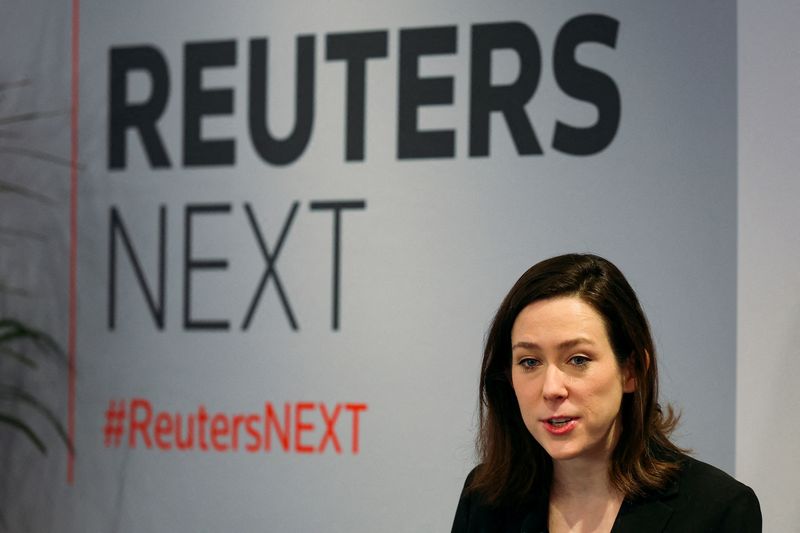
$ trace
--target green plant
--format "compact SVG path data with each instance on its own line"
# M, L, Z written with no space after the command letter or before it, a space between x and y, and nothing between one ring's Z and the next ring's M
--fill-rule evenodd
M51 335L26 323L12 312L0 311L0 363L20 366L13 374L18 375L20 371L29 372L37 371L41 357L55 357L66 366L67 357L60 345ZM21 432L43 454L47 452L47 445L28 418L17 413L23 405L40 416L52 427L71 454L73 447L59 417L34 394L17 384L7 382L8 374L0 382L0 425ZM19 137L12 127L28 122L65 114L62 112L27 112L0 115L0 153L8 157L30 158L48 163L67 166L69 162L51 154L13 143ZM9 202L15 197L33 201L45 205L53 203L49 197L0 176L0 199ZM27 240L45 242L45 236L15 225L0 226L0 236L6 243ZM4 299L11 297L26 297L27 291L7 283L5 273L0 271L0 296ZM4 97L7 91L23 88L31 84L26 79L20 81L0 84L0 100Z
M66 360L63 351L55 340L45 333L32 328L13 318L0 318L0 355L13 359L18 363L34 370L38 367L34 353L49 352ZM51 409L45 405L32 394L17 386L4 383L0 383L0 400L8 404L23 404L32 408L46 419L53 427L67 448L72 452L72 445L61 422ZM7 411L0 410L0 424L4 424L22 432L42 453L47 453L47 448L44 442L25 419Z
M74 454L73 445L60 418L43 398L48 396L51 403L58 403L54 380L62 380L70 367L65 352L55 338L39 327L32 325L32 316L37 319L36 323L52 324L58 312L52 301L53 292L29 282L32 277L24 275L42 264L42 259L29 262L29 251L34 250L43 258L52 253L52 245L59 242L50 239L52 224L36 224L43 220L49 221L58 211L59 203L39 191L43 175L60 174L62 169L69 167L69 161L36 147L43 142L26 142L25 131L39 120L67 115L63 111L10 113L0 109L0 429L3 433L2 446L4 466L15 457L28 458L30 451L25 449L27 442L44 455L54 437L64 445L70 454ZM0 506L0 530L11 530L4 513L19 500L7 498L26 483L6 468L1 474L4 479L3 500ZM0 103L6 104L8 92L30 87L29 80L0 84ZM47 138L49 123L29 138L39 141ZM7 107L24 107L32 104L16 103ZM13 280L21 277L29 281L20 283ZM15 434L25 436L18 443ZM31 472L27 465L21 472Z

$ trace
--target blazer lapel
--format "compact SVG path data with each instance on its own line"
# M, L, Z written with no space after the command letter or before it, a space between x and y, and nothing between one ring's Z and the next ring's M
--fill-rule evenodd
M664 530L673 512L671 502L678 492L678 482L673 482L664 492L640 502L625 502L619 512L618 518L611 533L660 533Z
M619 517L612 530L612 533L659 533L663 531L673 512L672 506L660 500L632 504L628 509L621 509Z

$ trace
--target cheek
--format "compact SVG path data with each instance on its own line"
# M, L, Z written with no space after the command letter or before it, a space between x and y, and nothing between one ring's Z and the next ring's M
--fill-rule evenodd
M519 379L519 377L514 373L512 373L510 381L511 381L511 386L517 401L521 403L523 396L524 398L525 393L524 389L525 389L523 380Z
M525 395L526 383L526 379L513 369L510 373L510 382L515 395L518 401Z
M517 402L523 419L526 419L533 415L533 411L540 398L540 391L534 380L521 378L517 380L512 380L512 385Z
M589 410L607 418L615 417L620 410L622 401L623 394L621 384L616 381L608 383L604 388L586 393L583 397L583 402Z
M521 411L524 415L525 411L525 407L526 401L525 399L526 395L524 389L520 383L512 380L512 386L515 397Z

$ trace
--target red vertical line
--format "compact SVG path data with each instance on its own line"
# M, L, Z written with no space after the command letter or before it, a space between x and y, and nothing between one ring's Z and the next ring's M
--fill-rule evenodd
M79 97L79 0L72 0L71 57L71 138L70 193L70 251L69 264L68 357L69 361L68 384L68 437L73 446L73 450L68 452L67 465L67 481L68 485L74 485L75 456L74 451L76 433L75 428L76 394L76 345L77 323L77 224L78 174L78 133Z

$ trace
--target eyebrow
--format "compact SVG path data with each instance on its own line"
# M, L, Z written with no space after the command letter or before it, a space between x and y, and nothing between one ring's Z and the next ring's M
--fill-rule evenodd
M560 350L568 349L583 344L595 345L593 341L586 337L579 337L567 340L560 343L556 346ZM511 346L512 351L518 348L521 348L538 351L542 351L541 346L536 343L524 341L519 341Z

